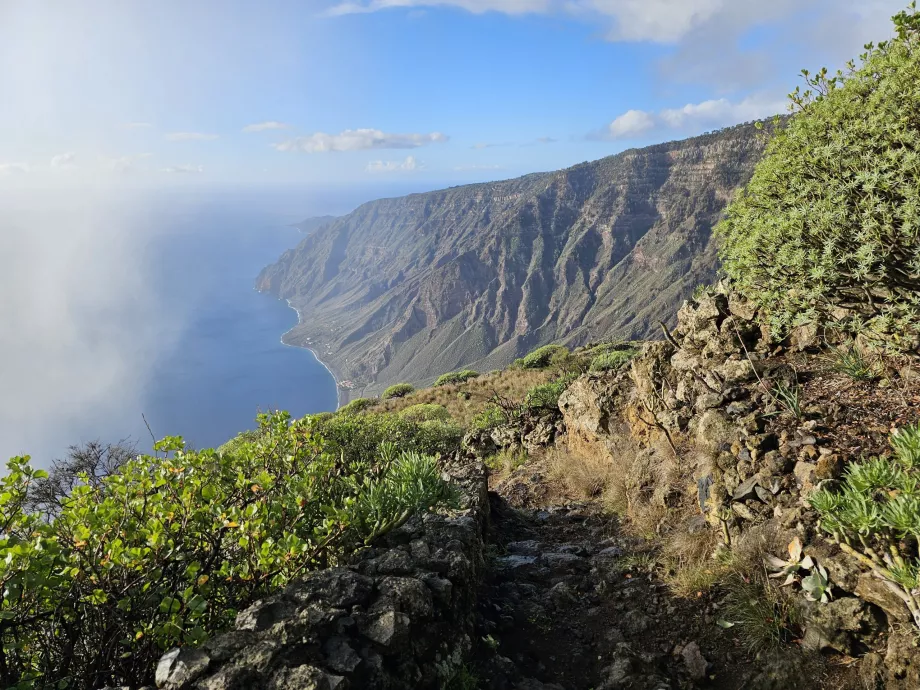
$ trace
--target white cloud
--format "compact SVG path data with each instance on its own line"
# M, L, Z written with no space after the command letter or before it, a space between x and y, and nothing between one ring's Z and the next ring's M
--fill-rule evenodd
M331 7L324 13L328 16L367 13L396 8L452 6L477 14L495 12L511 15L559 13L572 15L594 21L599 20L607 25L609 40L675 42L698 26L730 8L733 0L369 0L365 2L347 0Z
M111 171L118 172L130 172L136 170L136 163L141 160L152 156L154 154L148 153L142 153L140 154L130 155L115 157L100 157L101 163L103 167Z
M644 111L638 110L629 110L612 121L608 126L608 133L610 138L627 138L639 136L655 127L655 121L652 115Z
M218 139L218 135L214 134L195 132L176 132L167 134L163 137L169 141L206 141Z
M423 169L425 164L417 162L414 156L409 156L403 161L384 161L380 160L369 162L365 168L366 172L375 173L402 172L410 172Z
M57 155L52 158L50 162L50 168L57 169L71 167L75 165L76 154L73 152L69 152Z
M724 98L704 101L697 104L689 104L677 109L666 109L660 112L660 119L669 126L675 128L683 128L689 126L723 126L762 118L784 112L786 108L786 100L758 97L749 97L739 102L734 103Z
M631 110L616 118L599 136L594 135L590 138L613 139L628 139L655 132L677 130L684 134L727 126L768 117L786 112L786 100L765 95L748 96L737 103L724 98L688 104L680 108L665 109L657 113L638 110Z
M470 165L465 165L455 166L452 170L459 171L466 171L489 170L500 170L505 169L501 166L497 165L479 165L474 164Z
M28 172L28 167L20 164L6 163L0 163L0 176L8 176L24 174Z
M245 133L262 132L260 131L287 129L288 128L287 124L275 121L267 121L265 122L257 123L246 126L241 131Z
M438 132L423 134L416 133L404 134L385 133L380 130L370 129L343 130L340 134L333 135L320 132L307 136L295 138L272 146L280 151L294 151L308 153L315 153L335 151L349 151L383 149L411 149L434 143L442 143L448 140L447 136Z
M181 174L190 173L204 173L204 168L200 165L189 165L179 165L162 168L160 172Z

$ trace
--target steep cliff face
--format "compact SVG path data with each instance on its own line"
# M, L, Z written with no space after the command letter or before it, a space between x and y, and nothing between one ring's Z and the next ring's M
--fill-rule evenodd
M286 299L303 314L303 322L286 336L286 343L310 346L339 373L370 393L398 380L426 383L442 372L463 366L486 369L497 368L537 346L551 341L578 344L600 337L642 338L654 333L659 319L667 321L696 285L712 279L718 262L711 232L729 198L749 178L765 143L752 124L690 139L627 152L560 171L367 203L308 237L261 273L256 286Z

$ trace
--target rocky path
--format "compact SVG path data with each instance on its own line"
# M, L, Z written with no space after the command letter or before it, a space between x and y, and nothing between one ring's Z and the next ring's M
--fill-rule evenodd
M589 505L550 505L538 508L513 508L496 494L492 494L492 547L490 572L480 603L478 687L505 690L659 690L700 687L736 690L815 688L814 675L807 681L790 665L748 659L730 632L716 625L719 603L702 594L697 599L673 597L668 586L654 575L654 559L642 541L620 534L616 520Z

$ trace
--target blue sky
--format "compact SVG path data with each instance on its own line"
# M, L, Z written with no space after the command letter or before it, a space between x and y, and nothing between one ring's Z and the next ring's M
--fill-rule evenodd
M889 17L906 3L902 0L564 0L268 0L258 3L238 0L160 1L155 3L103 1L0 0L0 185L265 186L429 188L558 168L634 147L686 136L781 111L802 67L839 66L866 42L889 35Z

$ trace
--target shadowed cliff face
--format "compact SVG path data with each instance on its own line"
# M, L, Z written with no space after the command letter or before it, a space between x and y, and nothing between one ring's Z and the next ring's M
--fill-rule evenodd
M261 273L257 286L288 300L302 312L304 322L286 336L286 343L308 344L341 375L374 392L395 381L427 382L440 373L464 366L485 369L500 367L535 347L552 341L576 344L603 337L641 338L654 334L698 284L712 280L718 262L710 231L735 190L748 181L765 143L751 124L700 137L631 151L561 171L370 202L318 231Z

